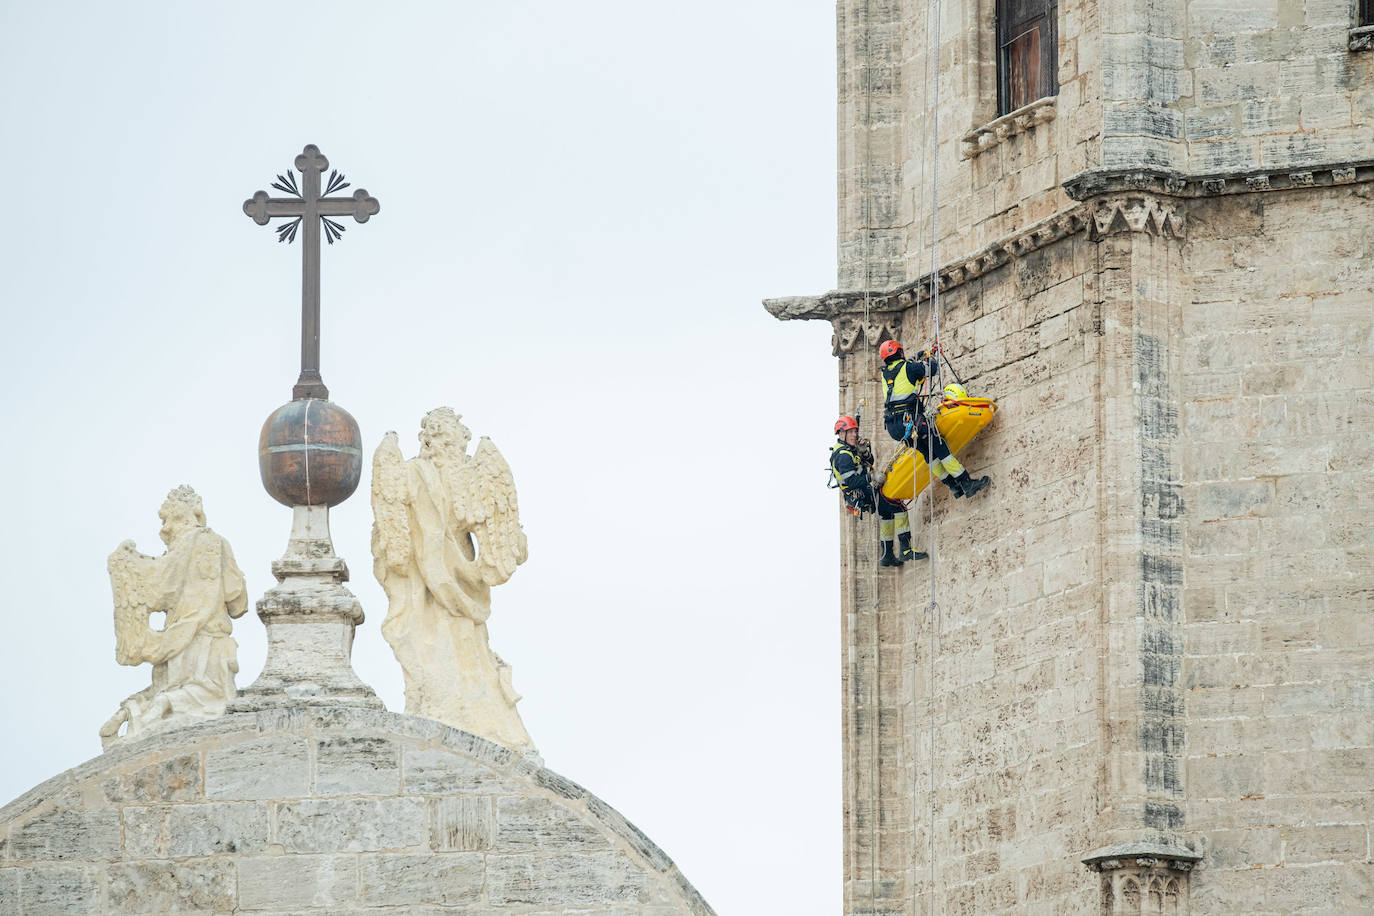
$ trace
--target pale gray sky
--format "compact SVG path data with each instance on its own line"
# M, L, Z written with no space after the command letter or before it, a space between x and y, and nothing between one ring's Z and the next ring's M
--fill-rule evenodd
M580 2L118 4L0 3L0 168L5 190L0 357L6 510L0 538L5 586L0 803L100 752L96 729L150 673L116 665L106 556L125 537L157 554L157 508L168 489L186 482L201 492L210 525L230 541L255 598L268 588L291 518L259 484L255 448L261 421L288 398L299 366L299 255L239 209L309 142L382 203L381 214L324 252L322 367L333 397L359 420L369 454L390 428L411 456L421 415L446 403L501 448L516 476L531 559L493 596L492 646L513 665L524 720L548 766L595 791L655 839L720 913L832 914L840 909L840 637L836 498L823 487L836 400L828 325L776 322L760 308L762 297L823 292L835 284L834 4L828 0L698 0L694 3ZM355 667L395 711L403 710L401 674L378 630L387 605L371 571L366 467L363 490L333 513L335 539L368 615L355 643ZM252 612L237 624L242 686L256 678L264 655L263 627Z

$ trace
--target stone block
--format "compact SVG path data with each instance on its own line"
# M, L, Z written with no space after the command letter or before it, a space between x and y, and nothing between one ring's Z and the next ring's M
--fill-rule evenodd
M407 794L430 795L477 795L522 794L527 790L518 779L506 776L444 748L416 749L407 747L404 752L403 767L403 791Z
M620 854L603 852L584 855L558 855L542 856L527 854L487 855L487 889L489 903L493 906L543 905L586 906L607 906L616 904L648 902L650 895L649 876Z
M268 846L271 818L268 804L214 803L151 807L131 807L124 809L125 858L173 858L211 855L225 853L249 853L263 851Z
M107 900L112 910L119 912L158 913L195 912L228 912L236 909L237 871L234 861L225 857L190 861L172 862L163 861L123 862L111 865L106 870Z
M392 907L429 904L448 907L480 903L484 882L484 858L478 853L457 853L448 855L386 855L362 856L359 862L359 899L364 904Z
M1188 33L1192 35L1225 35L1239 32L1272 30L1278 26L1279 0L1251 0L1238 4L1231 0L1191 0L1187 5Z
M364 736L326 736L318 739L316 745L315 795L347 794L352 795L395 795L400 790L400 750L394 742L385 738Z
M89 811L69 810L51 811L11 828L6 857L12 860L105 859L119 858L120 853L120 817L118 811L106 809Z
M20 913L20 881L23 870L15 867L0 868L0 913Z
M466 851L491 849L494 844L495 822L493 812L493 799L489 797L471 797L435 799L430 801L428 810L430 847L439 851Z
M601 830L584 816L549 800L537 797L510 797L496 799L496 848L502 851L528 851L547 849L564 851L607 848L609 844Z
M1190 507L1192 518L1199 521L1207 521L1269 515L1274 503L1274 485L1270 482L1261 480L1208 484L1187 488L1185 502Z
M428 833L424 799L393 798L389 799L353 799L303 800L276 804L276 840L290 852L373 851L418 846L426 842Z
M206 796L212 799L262 799L303 797L310 794L309 744L304 739L282 736L273 736L209 751L206 755Z
M195 800L201 797L200 754L190 754L167 759L119 776L113 776L103 781L102 789L110 802L140 804Z
M238 863L238 904L242 910L281 909L315 907L339 911L356 900L358 866L355 856L327 856L285 855L264 857L258 856L240 859Z
M100 911L100 891L98 879L89 867L41 867L24 869L20 888L20 908L15 911L28 916L56 916L60 914L95 913Z
M1340 825L1300 828L1287 828L1282 831L1284 851L1284 861L1289 864L1311 864L1325 862L1357 862L1365 859L1368 849L1368 834L1366 826L1362 825Z

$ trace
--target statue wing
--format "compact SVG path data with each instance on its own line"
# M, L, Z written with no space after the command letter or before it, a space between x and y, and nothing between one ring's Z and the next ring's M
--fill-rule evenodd
M462 502L454 511L473 533L478 549L477 559L484 584L492 586L504 583L527 558L527 540L519 521L516 489L510 468L497 448L488 437L482 437L470 459L463 463Z
M145 662L149 646L155 635L148 623L152 600L149 593L155 589L154 560L135 551L131 541L126 541L109 556L107 564L114 600L114 620L116 640L116 659L119 664L133 666Z
M372 551L374 558L374 573L379 581L385 582L388 569L404 569L410 566L413 558L407 501L408 493L405 461L400 450L396 433L392 431L386 434L373 456L372 491L372 505L374 513L372 536Z

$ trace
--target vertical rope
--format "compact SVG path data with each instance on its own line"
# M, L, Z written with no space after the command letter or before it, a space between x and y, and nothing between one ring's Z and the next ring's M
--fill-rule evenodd
M934 475L932 463L928 462L929 522L929 576L932 643L929 650L928 671L928 728L930 747L930 820L928 825L929 849L928 863L931 900L930 912L934 914L940 901L937 891L936 842L938 742L935 719L936 687L936 658L940 650L940 610L937 600L936 584L938 551L934 498ZM934 28L927 28L932 87L931 124L931 174L930 264L931 308L935 342L940 342L939 264L938 260L939 154L939 137L940 91L939 68L941 21L941 0L934 0L929 8ZM927 438L927 452L934 452ZM927 423L934 424L936 418L930 417Z
M872 103L872 61L873 29L870 0L864 0L864 31L865 49L863 87L865 108L863 129L864 151L862 167L864 240L862 253L864 297L863 328L868 385L874 374L874 354L870 331L870 314L872 283L872 247L873 239L871 161ZM879 582L877 561L870 568L870 586L873 664L869 723L872 752L870 762L870 911L876 915L879 886L878 870L879 812L880 699ZM879 533L877 546L881 551L881 537Z

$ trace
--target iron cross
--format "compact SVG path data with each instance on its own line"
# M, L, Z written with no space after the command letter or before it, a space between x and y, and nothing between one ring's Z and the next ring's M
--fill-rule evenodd
M290 169L271 186L293 196L274 199L261 189L243 204L243 211L259 225L266 225L274 217L295 217L276 228L279 241L294 242L299 227L303 240L301 373L293 390L293 400L308 398L328 399L328 390L320 376L320 235L322 226L329 244L341 237L346 227L328 217L350 215L361 224L380 211L380 203L363 189L355 190L351 196L321 196L322 172L329 167L327 158L311 143L295 159L294 164L302 179L299 187ZM333 171L323 192L327 195L350 186L343 175Z

